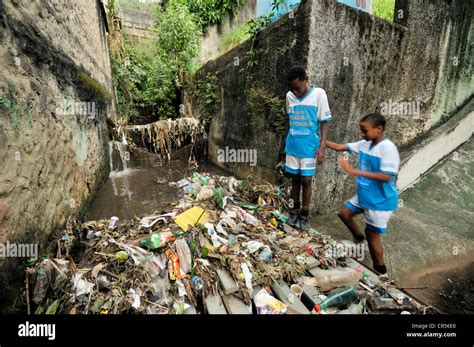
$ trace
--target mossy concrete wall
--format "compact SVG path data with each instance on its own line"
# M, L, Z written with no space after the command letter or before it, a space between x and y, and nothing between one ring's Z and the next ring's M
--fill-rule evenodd
M253 49L250 40L226 53L218 59L209 62L197 72L193 83L188 83L185 87L185 102L191 102L193 113L197 117L201 104L206 102L204 95L192 96L196 91L196 79L205 82L215 75L215 111L202 116L213 116L209 126L209 142L208 154L211 161L243 176L254 174L269 180L274 180L275 174L274 167L279 159L279 153L284 134L275 131L276 113L265 112L252 119L248 103L247 94L251 88L258 87L265 91L267 97L280 97L283 103L287 91L286 72L295 64L306 65L308 57L308 29L310 21L310 2L305 2L293 18L285 16L259 33ZM219 163L216 151L227 146L231 149L257 149L258 164L255 168L245 163ZM255 54L249 55L251 49Z
M69 215L79 213L84 205L107 174L108 166L107 144L108 136L106 117L113 115L111 66L108 50L105 13L100 1L92 0L69 1L51 0L26 1L22 0L0 0L0 113L0 241L38 243L40 252L44 251L44 245L51 232L65 223ZM23 274L22 262L26 259L9 259L1 261L1 273L0 311L8 303L17 298L4 283L17 285Z

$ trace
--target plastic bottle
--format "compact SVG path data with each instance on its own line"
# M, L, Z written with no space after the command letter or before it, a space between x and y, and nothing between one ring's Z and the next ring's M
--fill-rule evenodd
M199 173L196 172L192 174L192 181L194 182L198 182L203 186L208 184L208 178L199 174Z
M362 277L362 282L366 284L371 288L374 288L376 285L372 279L371 279L368 271L364 271L362 274L363 278Z
M154 233L150 235L145 239L144 240L140 240L139 244L141 247L145 247L151 250L154 250L163 247L169 243L167 242L174 240L173 234L169 232L163 232L161 233Z
M356 289L351 286L346 287L337 288L332 291L321 303L314 306L315 311L319 313L322 310L329 308L339 308L351 303L357 299L358 295Z
M341 287L345 286L356 285L360 280L362 275L354 269L350 268L342 268L340 269L332 269L328 270L318 269L314 276L314 280L317 286L323 291L327 291L337 287Z

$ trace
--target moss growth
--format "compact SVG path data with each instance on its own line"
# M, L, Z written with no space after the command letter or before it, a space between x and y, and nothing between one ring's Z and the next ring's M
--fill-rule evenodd
M378 17L386 20L389 21L393 22L394 16L394 14L395 0L374 0L372 5L373 7L373 14Z
M269 121L270 128L277 134L282 134L286 129L286 121L285 100L282 98L274 95L264 88L254 84L249 90L247 97L250 121L253 127L256 127L258 119L262 117Z
M30 109L30 105L28 101L21 101L17 89L13 84L9 84L5 94L0 96L0 109L7 114L9 121L10 126L15 132L18 136L21 123L21 116L25 116L27 123L30 127L32 126L31 121Z
M102 86L101 84L91 77L88 73L84 71L80 71L79 73L79 77L87 89L98 98L103 100L105 101L109 101L113 98L112 97L109 91Z
M209 122L217 112L217 107L219 102L218 97L218 80L217 73L213 74L208 73L205 78L201 79L197 77L191 82L192 86L190 89L192 98L197 101L198 105L198 117L208 122Z

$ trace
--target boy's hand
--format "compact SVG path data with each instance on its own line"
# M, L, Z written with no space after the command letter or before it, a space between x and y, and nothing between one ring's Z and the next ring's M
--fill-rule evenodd
M322 165L325 159L325 149L322 145L318 150L316 154L317 161L317 165L319 166Z
M348 174L352 176L354 173L354 169L349 163L346 159L344 159L342 155L338 155L338 161L341 168Z

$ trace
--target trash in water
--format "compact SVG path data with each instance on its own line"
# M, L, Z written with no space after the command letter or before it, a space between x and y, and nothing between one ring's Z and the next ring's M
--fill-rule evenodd
M248 312L253 300L256 314L289 314L302 311L300 298L303 298L308 314L316 303L319 311L338 313L422 312L423 306L395 288L389 290L378 284L375 273L368 275L361 270L355 270L347 254L335 254L334 249L340 244L333 239L312 229L306 234L285 225L288 213L288 194L285 188L274 186L258 178L249 177L245 180L204 173L197 174L169 184L182 192L180 201L167 209L127 221L120 221L116 218L81 223L73 219L68 220L66 229L60 233L58 257L40 261L27 272L33 291L27 294L36 314L193 314L213 311L208 298L216 298L226 303L221 308L225 310L230 301ZM78 237L84 251L71 253L71 248ZM287 283L277 290L273 290L275 283ZM224 287L229 293L230 297L224 297ZM324 298L323 292L333 290ZM218 274L227 274L221 279Z
M175 221L184 231L188 231L189 226L193 227L197 225L201 225L205 223L209 217L209 216L202 208L198 207L194 207L182 213L175 218Z

